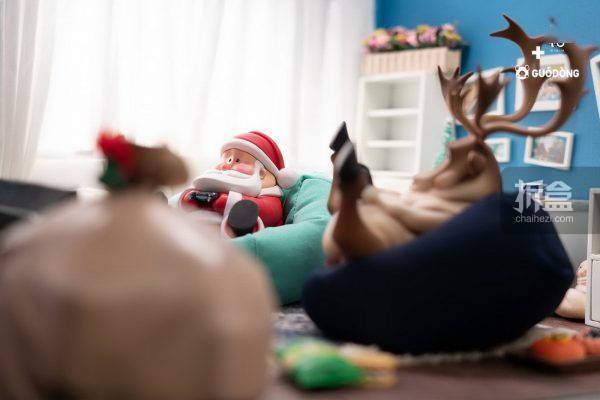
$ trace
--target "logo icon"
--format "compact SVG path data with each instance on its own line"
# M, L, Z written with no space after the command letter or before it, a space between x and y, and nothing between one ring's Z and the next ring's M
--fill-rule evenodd
M529 77L529 66L527 65L521 65L517 66L515 71L517 79L523 80Z
M537 60L540 60L542 55L543 55L546 53L542 50L541 49L540 45L536 46L535 50L530 53L535 56Z
M550 185L545 185L543 180L539 180L530 182L525 182L520 179L514 186L519 189L515 201L518 206L512 208L522 214L528 208L533 204L535 214L541 209L547 211L573 211L571 199L572 197L572 189L569 185L562 181L553 181Z

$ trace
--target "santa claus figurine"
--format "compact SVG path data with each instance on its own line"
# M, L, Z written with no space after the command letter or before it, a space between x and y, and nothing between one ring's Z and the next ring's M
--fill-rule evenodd
M282 189L292 187L297 181L296 173L285 166L282 153L273 139L261 132L251 131L236 136L221 147L221 161L212 169L205 172L193 182L193 187L182 192L169 202L174 205L190 212L205 221L219 224L224 235L234 237L257 231L267 227L280 226L283 222Z

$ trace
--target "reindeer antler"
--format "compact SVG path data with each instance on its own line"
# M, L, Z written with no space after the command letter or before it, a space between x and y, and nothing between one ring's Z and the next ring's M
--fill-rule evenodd
M531 111L541 87L548 78L531 76L521 81L523 85L523 100L518 110L509 115L483 115L506 84L507 80L501 81L499 72L488 78L483 78L480 69L477 81L477 100L475 114L470 118L466 115L463 105L464 96L463 87L470 74L458 77L458 69L451 78L446 78L438 67L438 72L444 98L451 113L465 128L468 132L482 139L494 132L502 131L529 136L541 136L556 130L566 121L584 93L583 89L586 75L587 60L594 47L580 47L573 43L565 43L564 50L569 60L571 69L579 71L579 77L561 78L555 78L548 81L558 86L561 93L560 106L552 118L545 125L538 127L526 127L513 123L521 120ZM529 37L519 25L507 16L503 15L509 25L506 29L490 34L494 37L501 37L512 41L519 46L524 56L524 65L527 65L530 71L539 69L540 62L534 57L533 52L536 47L548 42L556 42L555 38L548 36ZM502 72L515 72L515 67L505 68Z

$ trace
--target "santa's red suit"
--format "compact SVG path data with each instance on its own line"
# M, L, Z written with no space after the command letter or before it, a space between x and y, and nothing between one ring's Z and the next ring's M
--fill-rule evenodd
M244 199L254 202L258 207L259 220L257 222L257 228L278 226L283 224L283 207L281 202L282 190L293 186L297 180L296 173L285 166L282 154L276 143L266 134L256 131L239 134L223 145L221 149L221 153L231 149L237 149L252 155L268 171L276 178L277 186L263 188L257 196L251 196L232 191L226 192L196 185L177 196L176 204L180 207L193 211L196 215L201 214L206 221L225 222L230 209L237 202ZM220 191L216 199L210 202L200 203L194 200L191 195L195 192L205 192L208 191Z
M199 210L213 212L221 216L226 215L229 208L238 201L244 199L249 200L257 204L260 218L265 227L269 227L278 226L283 224L283 207L280 199L280 195L276 195L276 191L267 190L263 190L264 194L256 197L244 195L233 192L219 194L216 200L208 204L199 204L190 197L195 192L199 191L193 188L185 191L180 195L179 204L182 208L192 209L197 206ZM274 187L269 189L274 189L279 187ZM266 194L271 192L274 194Z

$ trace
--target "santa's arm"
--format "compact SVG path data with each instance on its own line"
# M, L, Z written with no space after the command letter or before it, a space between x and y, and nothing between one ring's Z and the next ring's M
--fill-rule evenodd
M264 196L254 197L243 195L243 199L252 201L258 205L259 215L265 226L269 227L282 225L283 221L283 209L280 197L270 196Z
M257 204L259 211L259 215L265 226L269 227L282 225L283 221L283 209L280 197L270 196L261 196L257 197L242 195L240 199L249 200ZM228 194L222 193L218 198L211 206L213 210L222 214L224 213L229 198Z

